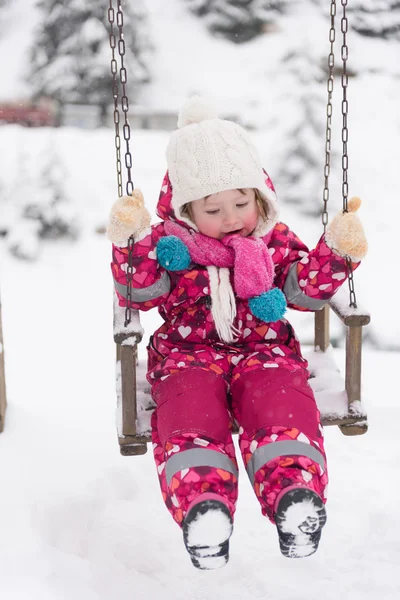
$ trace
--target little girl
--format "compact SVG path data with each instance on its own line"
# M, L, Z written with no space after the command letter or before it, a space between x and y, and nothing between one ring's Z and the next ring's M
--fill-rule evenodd
M201 569L215 569L227 563L238 491L238 466L231 434L233 422L239 427L239 443L244 465L264 515L276 525L282 554L289 557L304 557L316 552L326 518L327 467L319 412L308 380L309 373L292 326L284 317L286 306L298 310L319 311L347 278L346 257L350 257L354 270L367 251L363 228L355 213L361 201L351 199L348 212L337 215L315 248L311 252L287 226L279 221L275 190L246 131L235 123L219 119L201 98L189 99L180 112L177 131L172 134L167 150L168 171L163 182L156 214L163 220L152 227L139 190L117 200L112 209L107 234L113 245L112 271L120 306L126 306L127 288L128 238L133 235L131 308L145 310L157 307L165 323L153 334L148 347L148 377L156 407L152 419L153 450L164 502L183 532L184 543L194 566Z

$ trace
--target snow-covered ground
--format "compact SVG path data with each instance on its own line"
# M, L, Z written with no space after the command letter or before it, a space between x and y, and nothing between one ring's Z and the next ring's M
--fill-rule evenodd
M94 230L104 223L116 193L115 154L112 130L31 130L10 126L0 128L0 176L3 198L17 204L35 191L45 152L58 152L66 169L65 188L80 214L84 229L78 242L43 242L38 261L29 265L12 257L7 251L7 239L0 240L0 273L8 400L5 431L0 435L0 597L9 600L109 600L120 598L180 600L204 600L218 596L221 600L316 599L387 600L400 596L400 523L397 474L400 457L398 383L400 352L378 352L369 344L363 354L363 399L369 415L370 431L363 437L346 438L335 428L326 429L326 444L330 469L328 520L318 554L298 562L280 556L275 529L262 516L243 470L235 530L231 543L231 560L226 568L211 573L194 570L183 546L180 532L163 505L151 454L129 458L120 457L115 426L115 350L112 338L112 296L109 243ZM400 325L396 304L397 247L399 114L398 46L368 40L358 43L353 55L362 74L351 82L350 192L364 198L360 213L370 242L370 254L356 275L357 297L372 312L371 340L399 349ZM155 79L146 99L153 106L177 109L187 93L200 92L214 96L221 110L228 110L265 126L253 134L272 179L277 171L288 122L294 119L291 80L275 68L286 49L267 36L241 48L211 39L178 1L147 0L158 52L154 64ZM14 0L2 25L0 40L1 98L27 92L22 83L28 43L36 17L32 0ZM153 213L165 167L166 132L134 132L132 143L135 183L140 186ZM285 189L275 180L282 208L282 218L311 246L317 241L322 225L308 217L300 217L285 205ZM319 51L323 42L313 14L299 14L296 21L288 19L286 47L301 37ZM292 313L291 318L302 339L311 339L312 317ZM142 319L147 336L160 321L157 313L149 312ZM341 199L332 193L332 212L340 209ZM343 350L334 351L339 365L344 363ZM0 204L2 212L11 204ZM275 84L265 91L269 80Z
M202 600L211 597L250 599L280 598L317 600L322 594L328 599L394 599L400 591L398 565L400 560L397 467L400 457L398 426L400 419L397 391L399 355L366 351L364 358L364 398L369 412L370 430L364 437L346 438L336 429L325 430L330 469L329 518L319 552L312 558L292 562L280 556L274 528L262 517L244 472L229 565L218 572L202 573L194 570L183 548L181 534L162 503L151 452L142 457L124 458L119 455L115 426L115 404L110 279L108 271L109 249L107 241L89 232L79 244L47 246L40 262L29 267L3 254L1 276L9 406L5 431L0 435L1 511L3 518L0 533L0 592L8 600L111 599L122 597ZM143 321L148 332L154 325L150 313Z
M157 597L202 600L218 593L221 598L259 599L283 597L287 600L347 597L354 599L393 598L399 593L400 525L396 476L400 452L398 429L400 414L397 389L399 353L364 352L364 401L369 412L370 432L361 438L344 438L336 428L325 431L330 468L329 519L318 555L301 561L290 561L280 556L274 529L262 516L244 473L229 566L217 572L199 573L193 568L182 546L181 535L163 505L151 454L131 459L119 456L115 424L114 346L112 339L112 293L109 269L110 251L108 241L94 232L95 225L103 222L115 193L111 133L105 130L91 133L69 130L34 132L11 127L3 129L1 155L7 169L17 169L6 150L18 138L27 152L49 142L46 137L56 135L56 146L70 161L67 183L86 225L78 243L44 242L40 259L29 266L5 252L6 240L2 240L0 264L9 407L5 430L0 436L1 504L0 589L6 600L110 599L129 594L137 598ZM153 208L164 168L163 150L168 135L161 133L137 134L137 177ZM160 317L152 311L142 318L147 334L153 330ZM368 302L379 301L372 287ZM338 364L344 363L342 351L337 350Z

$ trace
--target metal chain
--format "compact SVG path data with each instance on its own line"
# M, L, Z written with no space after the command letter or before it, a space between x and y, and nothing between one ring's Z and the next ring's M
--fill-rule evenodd
M123 135L126 144L125 157L125 164L127 172L127 178L126 189L127 195L131 195L134 188L131 176L132 164L132 158L129 147L129 142L131 134L128 118L129 103L126 91L127 77L127 72L124 64L125 44L123 30L123 12L121 0L117 0L117 6L116 21L119 33L118 50L120 61L119 79L122 87L121 105L124 115ZM115 50L117 46L117 40L114 32L115 12L113 5L113 0L109 0L108 18L110 25L110 45L112 54L111 65L111 71L113 79L112 92L113 92L116 158L118 192L118 196L122 198L123 192L121 153L120 120L120 114L118 104L119 97L117 76L118 68ZM128 241L127 287L127 305L125 309L125 320L124 324L126 328L131 321L132 282L133 270L133 250L134 240L132 235Z
M121 68L120 69L120 80L122 88L121 105L124 116L123 134L125 141L126 148L125 155L125 164L127 172L127 176L126 191L127 195L131 195L134 188L131 176L132 162L132 157L129 146L131 134L128 118L129 103L126 89L127 81L127 72L124 63L125 49L126 49L123 30L124 17L121 2L121 0L117 0L117 4L118 8L117 13L117 24L119 32L118 48L120 59Z
M112 55L111 64L111 71L113 79L112 90L114 105L114 110L113 114L115 130L116 163L117 171L117 175L118 195L120 198L123 194L122 176L121 155L121 143L119 129L118 89L118 84L117 79L118 65L115 57L116 37L114 31L115 12L113 6L113 0L109 0L108 18L110 25L110 36L109 36Z
M325 157L324 176L323 202L322 221L325 233L328 220L329 181L331 162L331 134L332 112L332 95L334 83L334 78L333 74L334 66L334 44L336 35L335 30L336 0L331 0L330 13L331 20L329 34L330 48L330 52L328 56L328 61L329 75L327 81L327 87L328 95L327 100L326 123Z
M131 321L131 312L132 292L132 288L133 266L132 261L133 255L134 237L130 236L128 240L128 253L127 276L127 295L126 297L127 301L127 305L125 311L125 322L124 324L126 328Z
M347 70L348 50L347 42L348 22L346 12L347 0L341 0L342 8L343 10L341 22L342 42L341 50L342 66L342 74L341 78L342 88L342 143L343 147L342 158L342 172L343 176L342 185L343 209L344 213L348 211L348 156L347 152L348 134L348 102L347 98L348 76Z
M348 212L348 151L347 147L348 141L348 102L347 98L348 78L347 68L348 52L347 38L348 28L348 21L346 11L348 0L341 0L342 10L341 28L342 36L341 56L342 60L342 75L341 79L342 87L342 188L343 212ZM348 273L348 282L350 301L350 307L357 308L357 304L355 291L354 278L351 259L347 255L346 262Z

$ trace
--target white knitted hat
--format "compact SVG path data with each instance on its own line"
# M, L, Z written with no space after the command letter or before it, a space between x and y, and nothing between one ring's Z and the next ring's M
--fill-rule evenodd
M169 176L172 186L172 207L177 218L189 222L181 213L182 206L189 202L203 198L209 195L232 189L242 189L249 188L258 189L265 204L268 221L261 219L254 235L264 235L275 226L278 219L278 210L275 193L265 184L265 176L257 151L248 134L242 127L230 121L219 119L214 109L202 98L194 96L183 105L178 118L178 130L172 134L166 153Z

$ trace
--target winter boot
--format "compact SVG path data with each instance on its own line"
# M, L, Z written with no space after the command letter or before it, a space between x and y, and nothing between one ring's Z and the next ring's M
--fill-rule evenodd
M183 532L184 542L193 564L197 569L208 570L216 569L226 565L229 559L229 540L233 530L233 521L232 516L227 506L223 501L216 499L212 498L200 500L194 504L189 509L183 523Z
M291 489L282 495L278 502L275 517L279 538L280 549L283 555L290 558L299 558L311 555L317 550L321 536L321 531L326 522L326 512L324 504L318 494L307 488L300 487Z

